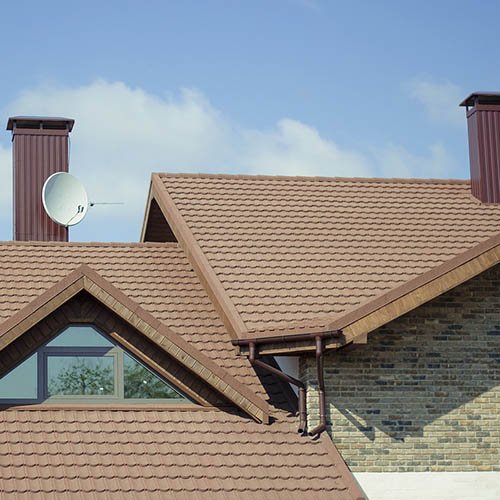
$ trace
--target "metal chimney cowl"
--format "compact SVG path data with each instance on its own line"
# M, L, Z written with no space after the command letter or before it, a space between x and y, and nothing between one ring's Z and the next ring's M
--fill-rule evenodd
M57 172L68 172L69 163L68 148L69 136L74 124L74 120L66 118L13 116L8 119L7 130L12 130L13 154L13 239L17 241L68 241L68 229L52 221L45 212L42 201L42 187L49 176Z
M468 130L471 184L471 193L483 203L500 203L500 92L474 92L459 105L466 107Z

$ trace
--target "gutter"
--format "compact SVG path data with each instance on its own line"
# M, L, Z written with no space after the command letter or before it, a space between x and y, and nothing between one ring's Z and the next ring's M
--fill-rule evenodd
M314 340L318 337L324 339L337 338L342 334L342 330L337 329L324 332L295 334L273 336L257 337L253 338L237 339L232 340L232 344L236 346L248 346L252 343L256 345L260 345L274 343L286 343L292 341L301 341Z
M248 355L248 359L252 366L257 366L266 371L273 374L282 380L298 387L299 426L298 431L301 435L318 436L327 429L326 408L326 399L324 381L324 367L323 362L324 344L324 340L330 338L339 336L341 330L335 331L312 334L302 334L292 337L298 340L314 340L316 347L316 354L317 376L319 395L320 422L315 428L307 433L307 418L306 389L305 385L301 380L297 379L270 365L257 358L259 356L258 349L259 344L263 344L281 342L289 342L290 336L269 337L258 339L250 339L232 340L233 345L244 346L248 346L249 351Z

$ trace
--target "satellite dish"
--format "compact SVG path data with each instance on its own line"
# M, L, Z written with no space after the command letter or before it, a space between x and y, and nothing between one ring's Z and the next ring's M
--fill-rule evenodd
M79 180L75 177L68 173L62 172L58 172L48 177L43 186L42 191L42 200L44 208L49 217L55 222L66 227L75 225L82 221L86 214L89 206L87 195L85 189Z

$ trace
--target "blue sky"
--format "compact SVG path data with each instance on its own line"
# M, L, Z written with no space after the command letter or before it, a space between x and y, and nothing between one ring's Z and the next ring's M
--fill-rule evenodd
M151 171L197 171L245 173L417 177L468 177L465 112L457 107L460 100L473 90L500 90L500 68L493 55L499 44L498 23L500 3L460 1L416 2L412 1L346 2L313 0L185 1L101 2L18 1L2 4L0 23L2 29L0 95L0 108L4 123L10 114L66 115L75 118L70 170L86 184L92 201L126 201L125 205L93 208L86 220L72 230L71 240L134 240L138 238ZM0 133L0 239L11 239L10 209L10 134Z

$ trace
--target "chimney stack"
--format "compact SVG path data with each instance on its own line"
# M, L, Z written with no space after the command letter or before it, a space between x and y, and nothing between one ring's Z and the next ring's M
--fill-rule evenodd
M20 241L68 241L68 229L52 221L45 212L42 202L42 187L49 176L57 172L68 172L69 161L68 150L69 135L74 125L74 119L47 117L35 117L16 116L8 118L7 129L12 131L13 155L13 239Z
M500 203L500 92L474 92L459 105L466 107L468 129L471 186L472 194L481 201L485 203Z

